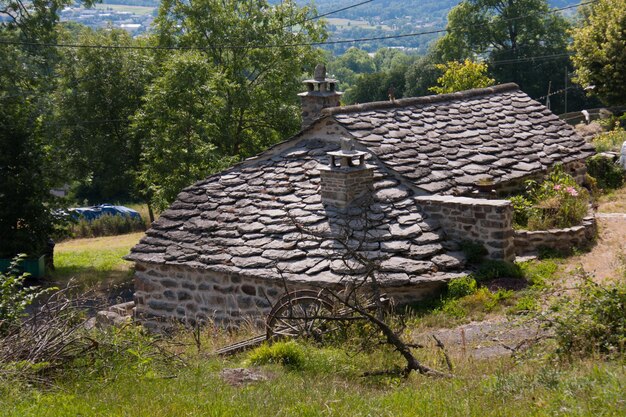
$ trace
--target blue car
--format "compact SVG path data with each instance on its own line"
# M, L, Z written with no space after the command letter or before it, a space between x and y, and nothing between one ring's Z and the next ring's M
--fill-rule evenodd
M118 206L107 204L98 205L89 207L70 208L68 211L71 217L76 220L83 218L88 221L92 221L105 215L112 215L127 216L133 219L141 220L141 215L135 210L122 206Z

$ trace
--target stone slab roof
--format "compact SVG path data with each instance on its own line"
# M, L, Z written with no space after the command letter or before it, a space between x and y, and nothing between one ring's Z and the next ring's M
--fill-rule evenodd
M434 193L465 194L481 180L487 179L497 183L518 179L563 163L584 159L593 154L593 148L568 125L546 108L521 91L516 84L511 83L488 88L448 94L324 109L323 113L345 127L358 141L376 154L386 165L407 178L424 190Z
M368 153L367 162L374 167L373 191L370 198L364 198L344 210L323 204L319 192L320 177L319 168L328 164L328 152L340 149L337 140L300 139L287 146L272 150L183 190L169 209L163 212L126 259L140 262L186 266L220 272L238 274L261 278L280 279L280 271L288 280L315 283L337 282L347 275L361 274L363 263L355 262L355 254L379 261L384 274L381 278L388 285L403 285L432 280L442 281L458 275L464 268L463 256L453 244L444 242L438 225L428 219L416 204L416 192L391 174L377 158Z

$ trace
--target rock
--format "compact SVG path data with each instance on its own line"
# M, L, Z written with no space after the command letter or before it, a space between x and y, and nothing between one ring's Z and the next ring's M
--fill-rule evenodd
M113 326L118 326L127 323L130 319L130 317L121 315L115 312L109 311L99 311L96 315L95 321L95 325L101 328Z

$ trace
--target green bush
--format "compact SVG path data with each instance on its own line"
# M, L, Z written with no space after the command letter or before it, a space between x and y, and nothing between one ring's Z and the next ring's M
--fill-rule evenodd
M509 262L497 260L486 260L480 264L473 276L479 282L487 281L498 278L517 278L521 279L525 277L520 267L516 264Z
M594 145L597 152L615 151L619 151L624 141L626 141L626 132L623 128L619 127L615 127L615 129L607 132L601 133L593 138L592 143Z
M560 353L568 356L575 355L604 354L611 357L626 354L626 283L622 282L605 285L601 285L593 282L587 278L580 287L580 297L572 302L568 300L559 308L560 314L555 321L555 334L558 344Z
M485 247L481 244L473 241L466 240L461 242L460 247L463 252L468 263L475 264L481 262L488 253Z
M587 166L588 174L597 181L597 186L603 189L613 189L621 187L624 183L625 175L623 168L607 158L600 155L595 155L587 161Z
M286 342L277 342L270 345L265 344L255 349L249 353L248 359L251 365L279 364L294 369L301 369L305 362L306 356L303 347L293 341L288 341Z
M130 216L109 215L105 215L91 221L82 218L70 227L70 232L73 237L80 238L118 235L132 232L145 230L145 223L140 219L131 218Z
M447 289L447 294L449 298L453 299L457 299L475 293L477 290L477 283L474 278L469 276L457 278L448 282Z
M10 329L19 324L21 319L24 317L26 308L38 297L55 289L56 288L41 289L38 287L25 287L24 282L28 275L27 273L20 273L19 265L27 255L22 254L13 259L8 270L4 273L0 273L0 335L6 334Z
M544 230L552 228L565 228L580 224L588 212L589 194L586 190L579 186L573 178L564 172L562 166L556 166L543 182L528 181L526 195L511 198L514 210L514 226L518 228L525 228L531 230Z
M510 198L513 208L513 222L514 226L527 226L530 217L535 216L537 210L534 206L533 201L521 195L519 195Z

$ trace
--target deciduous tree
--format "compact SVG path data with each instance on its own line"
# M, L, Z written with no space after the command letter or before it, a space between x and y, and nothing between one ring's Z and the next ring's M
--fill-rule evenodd
M572 31L573 41L571 49L575 53L572 58L576 72L575 81L585 87L592 87L588 91L610 105L626 105L626 0L600 0L597 2L584 8L582 12L582 25Z
M430 90L438 94L449 93L476 88L483 88L494 84L495 80L487 75L487 65L484 63L477 63L467 59L463 62L452 61L445 64L437 64L435 67L444 72L437 80L439 85L430 88Z
M499 82L515 82L527 93L535 98L546 94L551 81L553 91L564 87L565 73L568 69L567 44L568 40L567 31L569 25L563 17L556 13L551 13L546 0L465 0L451 10L448 16L448 33L436 43L435 52L439 60L444 62L456 60L474 59L478 56L487 55L491 75ZM553 103L559 98L555 96Z

